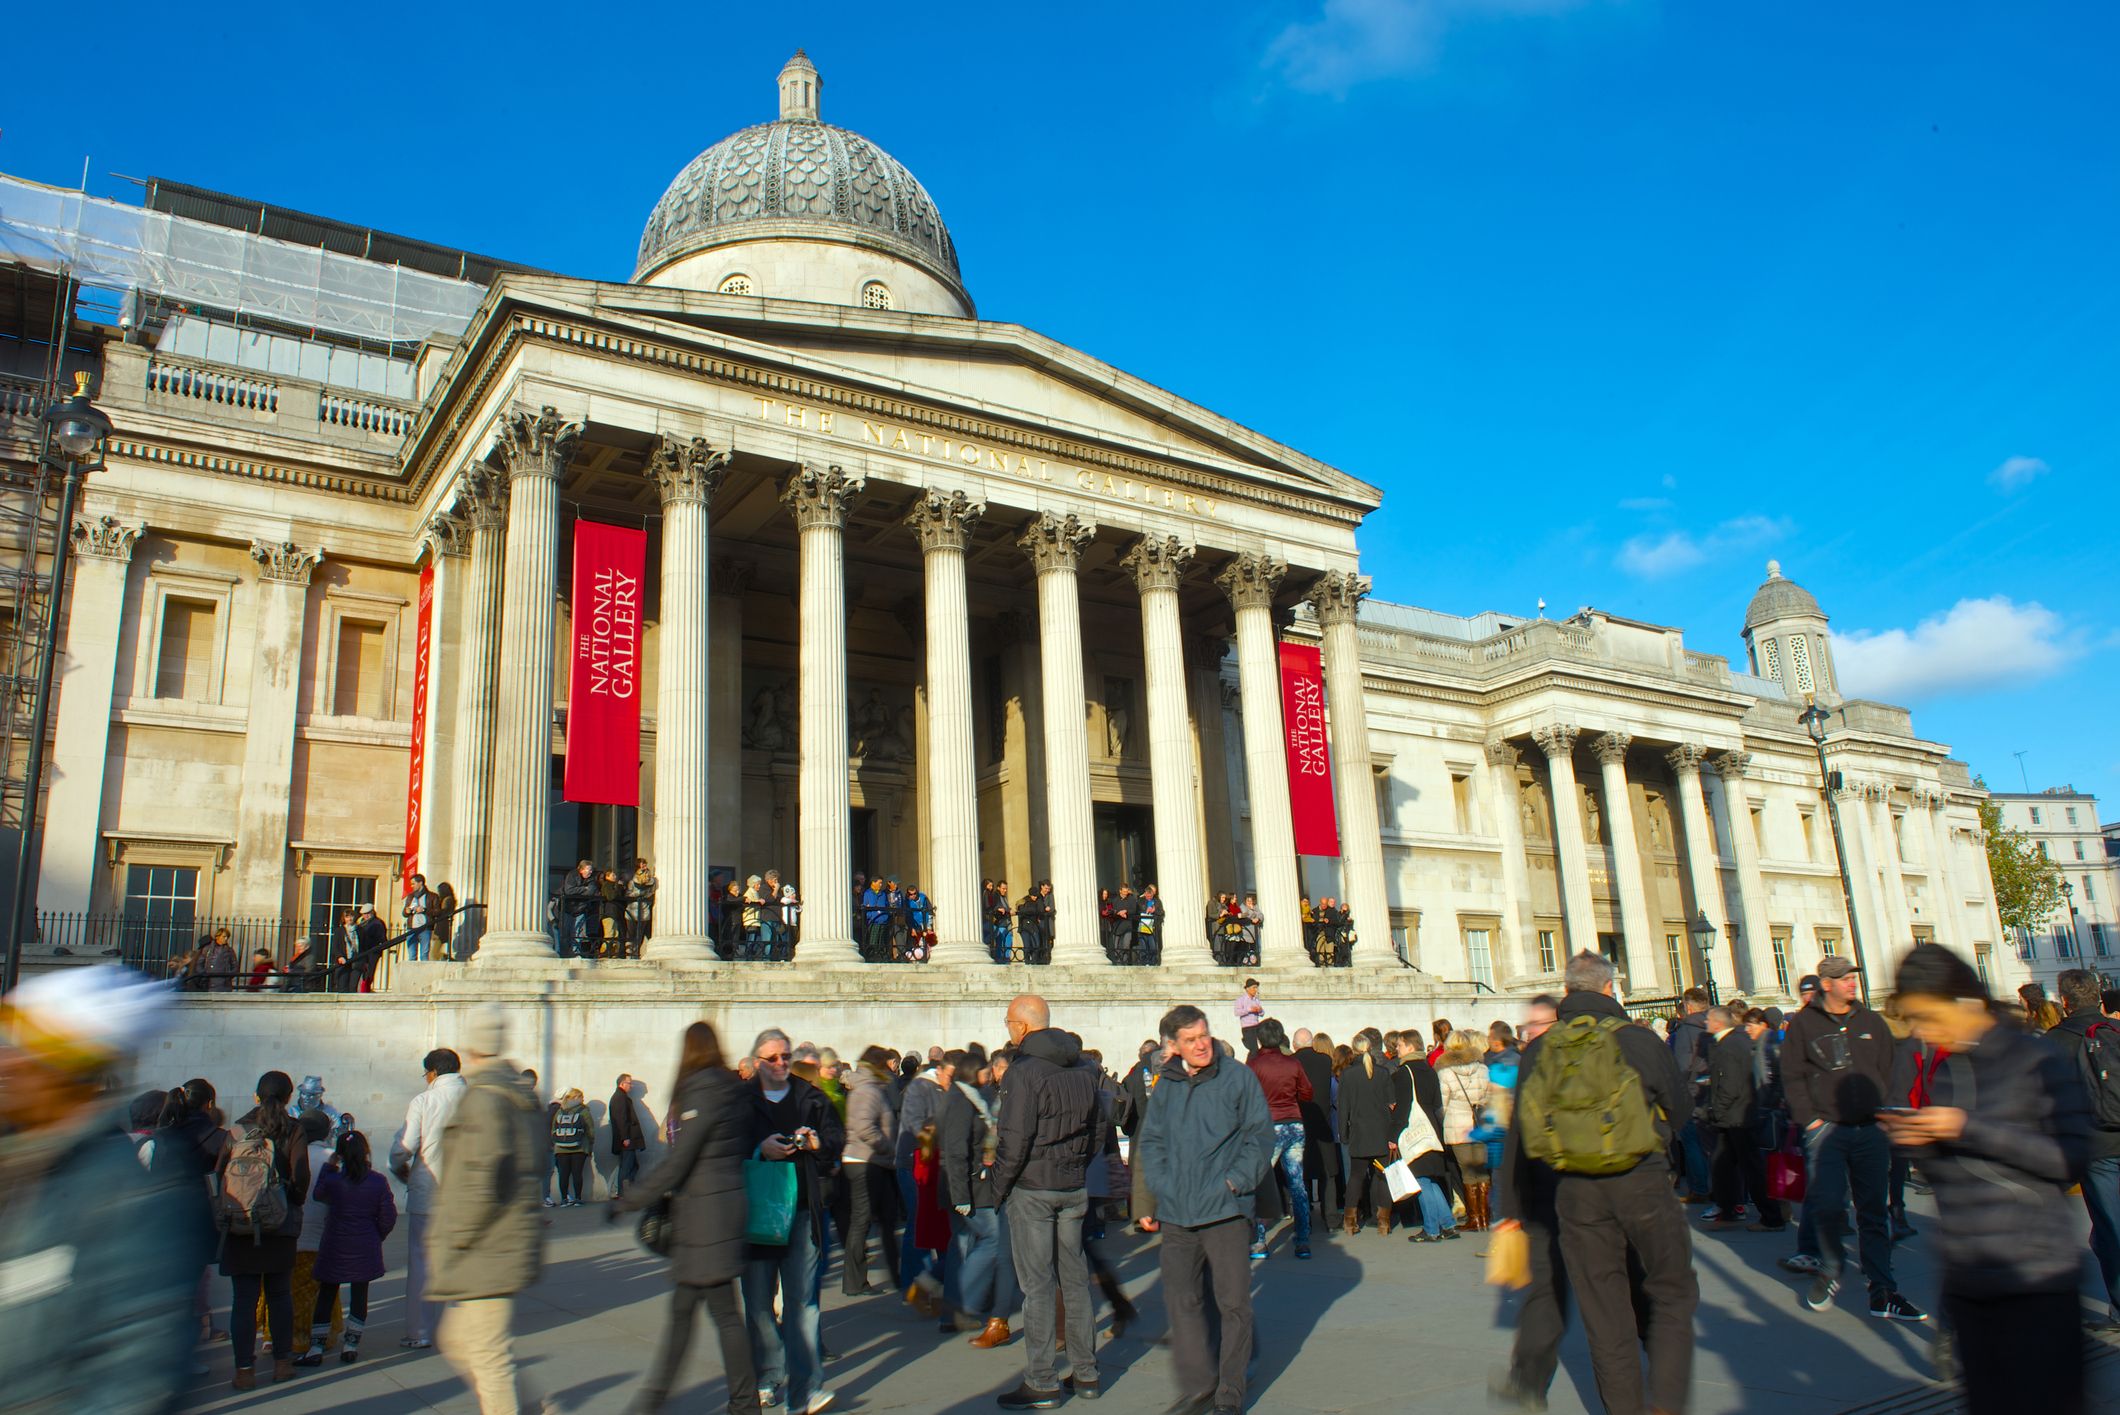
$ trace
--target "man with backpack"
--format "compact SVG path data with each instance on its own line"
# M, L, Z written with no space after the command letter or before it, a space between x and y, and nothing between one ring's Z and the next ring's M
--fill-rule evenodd
M1686 1407L1693 1357L1693 1318L1698 1296L1684 1211L1672 1201L1668 1152L1672 1135L1691 1119L1691 1099L1671 1052L1649 1029L1632 1023L1612 995L1616 969L1608 959L1587 950L1569 959L1555 1025L1524 1048L1517 1098L1494 1195L1502 1229L1518 1226L1531 1192L1549 1182L1566 1280L1577 1294L1601 1400L1608 1411L1679 1410ZM1543 1408L1543 1394L1515 1375L1492 1392L1527 1408ZM1645 1383L1640 1349L1645 1345L1648 1363Z
M2067 1015L2046 1035L2082 1079L2091 1104L2090 1160L2081 1188L2091 1223L2091 1246L2108 1293L2108 1312L2103 1319L2087 1323L2090 1330L2108 1333L2120 1331L2120 1027L2104 1016L2099 978L2088 970L2072 969L2060 973L2056 986Z

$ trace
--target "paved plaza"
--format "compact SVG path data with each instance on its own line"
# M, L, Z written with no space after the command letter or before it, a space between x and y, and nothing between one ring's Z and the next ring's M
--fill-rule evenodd
M1259 1340L1249 1409L1257 1415L1484 1411L1486 1373L1507 1358L1514 1306L1482 1284L1481 1234L1447 1245L1415 1248L1399 1236L1337 1234L1317 1243L1315 1260L1298 1264L1285 1249L1285 1229L1270 1260L1254 1267ZM1849 1411L1910 1415L1959 1409L1950 1392L1927 1382L1932 1328L1885 1324L1865 1314L1858 1279L1830 1317L1813 1316L1798 1305L1799 1280L1774 1266L1790 1245L1787 1237L1697 1237L1695 1251L1702 1296L1693 1409L1701 1415L1766 1410L1788 1415ZM518 1354L529 1380L568 1411L624 1411L656 1349L669 1290L662 1263L635 1247L628 1228L606 1225L601 1207L554 1211L544 1278L520 1302ZM945 1336L896 1298L841 1299L833 1264L824 1287L824 1321L835 1410L982 1414L1023 1375L1022 1341L987 1352ZM435 1352L400 1352L403 1225L388 1246L393 1276L376 1285L368 1348L353 1368L328 1363L285 1386L238 1395L229 1389L226 1343L215 1351L186 1408L201 1411L265 1410L275 1414L357 1407L366 1415L477 1409L464 1386ZM1107 1245L1143 1310L1138 1328L1100 1350L1106 1415L1162 1412L1173 1397L1153 1242L1114 1231ZM702 1319L674 1410L719 1413L725 1406L714 1341ZM1557 1413L1599 1409L1579 1329L1570 1333L1551 1403ZM1897 1250L1901 1286L1926 1305L1935 1292L1925 1236ZM2120 1409L2120 1348L2098 1347L2090 1370L2094 1409ZM2037 1375L2027 1372L2027 1409L2036 1409ZM1926 1227L1928 1201L1916 1201L1914 1222Z

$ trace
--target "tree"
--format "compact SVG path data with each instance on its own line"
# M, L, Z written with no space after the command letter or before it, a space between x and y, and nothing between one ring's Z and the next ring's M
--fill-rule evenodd
M2063 903L2062 875L2058 865L2040 853L2025 832L2002 825L2000 809L1992 800L1982 800L1979 805L1995 899L2001 925L2006 930L2039 928Z

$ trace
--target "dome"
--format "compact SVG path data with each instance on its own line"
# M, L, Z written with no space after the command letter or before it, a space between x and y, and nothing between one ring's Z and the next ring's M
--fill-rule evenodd
M971 307L962 285L954 243L931 196L907 168L863 136L818 120L820 80L812 63L799 51L779 75L780 119L744 129L700 152L671 182L648 220L640 242L635 279L641 281L689 255L717 247L755 241L826 241L858 246L910 263L940 282Z
M1779 561L1768 561L1768 579L1759 587L1746 611L1744 626L1747 632L1764 623L1783 618L1809 616L1823 620L1827 618L1815 598L1800 586L1782 576Z

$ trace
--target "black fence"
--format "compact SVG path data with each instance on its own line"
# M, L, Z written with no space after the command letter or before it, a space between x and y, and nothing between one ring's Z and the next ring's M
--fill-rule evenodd
M249 991L343 993L372 991L385 984L413 934L409 930L335 960L331 933L313 929L307 921L281 918L235 918L147 919L121 914L76 914L49 912L38 915L37 938L41 946L56 956L110 960L152 976L176 979L183 991L213 992ZM429 933L428 959L448 961L466 958L483 930L485 905L473 902L437 918ZM209 943L225 943L234 961L231 967L200 956Z
M1683 1015L1683 993L1666 996L1630 998L1623 1004L1627 1014L1636 1021L1648 1022L1664 1018L1673 1018ZM1711 1003L1719 1003L1719 989L1712 983L1704 986Z

